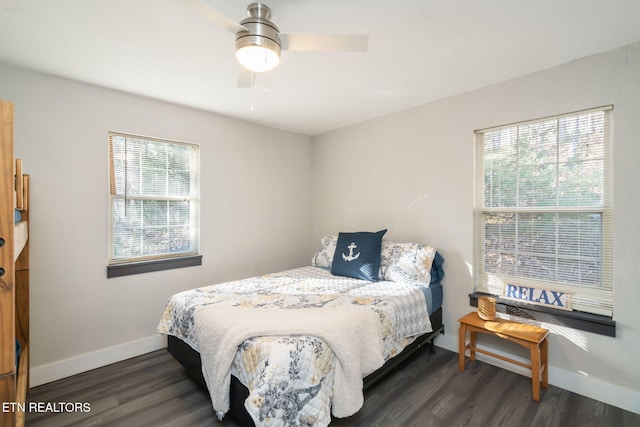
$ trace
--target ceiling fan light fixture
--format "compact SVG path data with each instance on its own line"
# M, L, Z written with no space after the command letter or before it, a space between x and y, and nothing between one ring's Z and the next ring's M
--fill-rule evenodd
M245 29L236 33L236 58L244 67L254 72L265 72L273 69L279 64L281 52L281 44L278 27L270 21L271 11L269 7L261 3L252 3L247 8L248 17L239 23Z
M238 38L236 42L236 57L240 64L246 68L254 72L264 72L269 71L277 67L280 61L280 57L281 49L279 44L268 38L257 35L248 35Z
M271 20L271 9L263 3L259 2L252 3L247 6L247 17L238 23L217 11L204 0L177 0L188 6L207 19L235 34L235 44L236 58L243 67L240 71L237 87L253 87L254 75L245 71L260 73L272 70L279 65L282 50L289 51L325 51L366 52L368 48L369 36L364 34L329 34L287 33L281 34L278 28Z

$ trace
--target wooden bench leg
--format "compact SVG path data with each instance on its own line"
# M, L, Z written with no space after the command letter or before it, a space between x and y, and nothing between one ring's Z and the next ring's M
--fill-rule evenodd
M541 364L540 349L540 345L536 343L532 343L530 346L531 361L532 383L532 387L533 401L540 401L540 370Z
M464 371L465 356L466 350L466 327L464 324L460 324L459 329L459 371Z
M548 341L546 337L541 344L541 362L543 371L542 372L542 387L547 389L548 385L548 368L549 370L548 361Z
M477 332L473 331L470 331L470 360L475 362L476 358L476 354L477 336Z

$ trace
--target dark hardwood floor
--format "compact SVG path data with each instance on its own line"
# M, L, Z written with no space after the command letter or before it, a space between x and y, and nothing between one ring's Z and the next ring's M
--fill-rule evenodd
M435 355L422 350L365 392L365 405L358 414L346 419L334 419L331 426L400 426L404 427L453 426L508 426L607 427L640 426L640 415L635 414L552 386L543 390L540 403L531 400L531 383L529 378L480 362L468 362L464 372L458 372L456 353L437 348ZM192 426L237 427L237 423L227 417L222 423L217 421L207 395L166 351L161 350L31 389L28 404L38 405L42 411L50 403L49 412L27 412L27 427L84 426ZM51 410L69 409L84 402L79 411L51 413Z

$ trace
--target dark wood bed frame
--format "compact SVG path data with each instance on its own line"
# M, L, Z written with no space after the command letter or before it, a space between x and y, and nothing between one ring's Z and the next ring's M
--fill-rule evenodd
M390 359L380 368L367 376L363 380L363 389L365 390L395 368L422 347L428 344L430 353L434 353L433 342L438 334L444 334L444 326L442 322L442 307L430 315L433 332L422 335L396 356ZM173 336L168 336L168 343L167 350L206 391L207 387L202 372L200 354L178 338ZM227 415L232 417L243 426L256 426L244 407L244 402L249 394L249 390L232 375L230 391L230 409Z

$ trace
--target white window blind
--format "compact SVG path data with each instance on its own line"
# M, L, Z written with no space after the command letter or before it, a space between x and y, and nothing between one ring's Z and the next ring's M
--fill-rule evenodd
M170 258L196 255L198 250L199 174L199 149L197 145L110 132L109 140L110 215L111 219L109 265L147 260Z
M613 252L613 208L610 154L612 129L611 120L612 106L484 130L476 131L476 259L475 266L476 290L503 296L506 284L557 290L571 295L572 310L612 316L613 310L612 258Z

